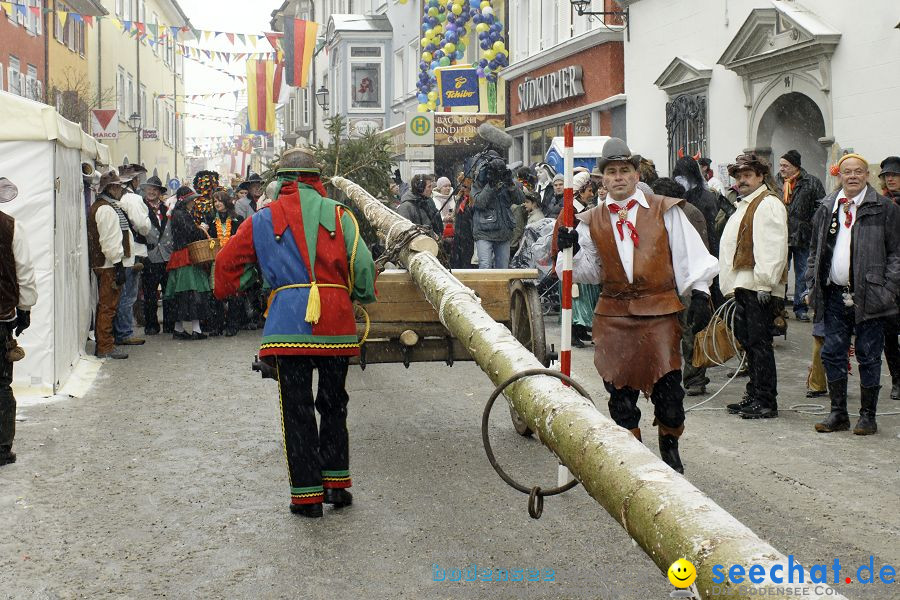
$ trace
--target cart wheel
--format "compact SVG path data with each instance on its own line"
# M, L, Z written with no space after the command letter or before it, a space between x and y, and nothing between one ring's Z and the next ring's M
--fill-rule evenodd
M534 354L538 361L546 367L548 363L543 315L539 293L535 285L527 281L517 280L510 285L510 329L514 337ZM523 436L530 436L533 432L510 405L511 418L516 432Z

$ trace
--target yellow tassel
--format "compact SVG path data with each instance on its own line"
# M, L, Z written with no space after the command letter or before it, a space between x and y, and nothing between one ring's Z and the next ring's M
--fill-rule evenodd
M269 295L267 301L266 309L263 316L265 318L267 318L270 309L273 301L276 295L276 290L272 290Z
M313 324L317 324L321 315L321 303L320 296L317 284L315 282L311 282L305 319L306 322Z

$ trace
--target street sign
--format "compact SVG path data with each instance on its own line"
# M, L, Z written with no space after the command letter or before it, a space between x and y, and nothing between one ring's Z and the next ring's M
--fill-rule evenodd
M411 113L407 115L406 124L406 141L407 145L434 145L434 117L433 113L427 112L425 113Z
M92 136L97 139L117 139L119 133L118 110L96 109L91 111L91 124Z
M178 190L181 186L180 180L176 178L173 178L168 181L168 186L167 186L171 193L173 193Z
M142 129L142 139L147 140L159 140L158 133L158 129Z
M430 161L434 160L434 146L407 146L405 150L405 157L407 161L422 160Z

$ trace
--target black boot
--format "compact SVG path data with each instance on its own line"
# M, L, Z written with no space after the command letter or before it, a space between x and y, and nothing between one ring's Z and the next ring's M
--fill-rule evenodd
M900 375L892 377L892 386L890 394L890 400L900 400Z
M659 438L659 449L662 460L674 470L679 473L684 474L684 468L680 458L678 440L677 436L670 434L664 434L660 433Z
M753 404L754 400L751 394L745 391L741 401L737 403L728 404L726 407L728 414L739 414L743 411L747 409Z
M11 445L0 446L0 466L17 462L16 461L16 454L11 449Z
M326 488L324 494L324 503L331 504L336 508L340 508L351 505L353 498L351 493L345 489L339 488Z
M574 348L584 348L585 346L579 334L579 330L580 326L572 324L571 333L571 346Z
M857 435L871 435L877 433L876 414L876 410L879 392L882 386L876 386L872 387L861 387L861 402L860 417L852 432Z
M845 431L849 429L850 425L847 410L847 378L828 382L828 388L831 401L831 412L823 421L815 425L815 431L822 433L828 433L838 431Z
M777 405L774 401L770 403L765 403L761 400L756 400L749 406L740 412L740 417L743 419L753 419L774 418L778 417Z
M316 503L312 504L290 504L290 510L293 514L297 514L309 518L319 518L323 516L323 507L322 503Z

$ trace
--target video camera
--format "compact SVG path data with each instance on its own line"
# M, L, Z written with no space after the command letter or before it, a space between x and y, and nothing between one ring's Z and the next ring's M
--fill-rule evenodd
M477 176L479 181L484 185L495 187L502 185L513 185L513 179L511 170L507 168L506 161L492 152L493 156L488 156L481 166Z

